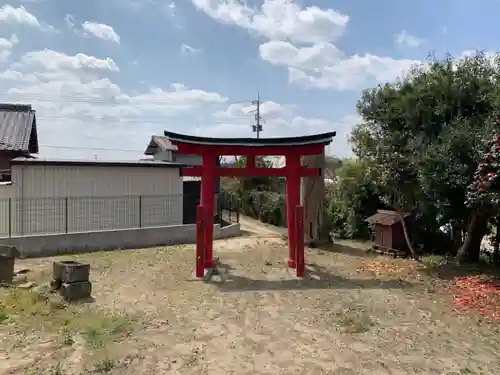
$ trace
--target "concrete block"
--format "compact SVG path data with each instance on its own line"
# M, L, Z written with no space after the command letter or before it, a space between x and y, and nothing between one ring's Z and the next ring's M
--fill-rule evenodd
M0 246L10 246L18 250L21 258L54 256L58 255L84 253L92 251L98 251L122 249L130 249L195 243L196 233L196 224L176 225L158 227L114 230L57 234L15 235L9 238L0 238ZM233 224L222 228L217 223L214 227L214 239L226 238L240 235L240 224Z
M90 271L90 264L81 263L76 261L57 261L53 263L53 277L55 280L59 280L63 283L85 282L89 281Z
M10 283L13 281L14 275L14 268L15 258L13 257L0 255L0 283Z
M2 256L14 258L19 257L19 252L15 246L5 245L0 245L0 255Z
M59 279L52 279L50 283L50 289L53 291L58 290L60 289L62 285L62 281Z
M60 290L60 294L65 300L70 301L76 301L88 298L91 296L92 288L92 284L88 281L82 281L84 282L66 283L62 283Z

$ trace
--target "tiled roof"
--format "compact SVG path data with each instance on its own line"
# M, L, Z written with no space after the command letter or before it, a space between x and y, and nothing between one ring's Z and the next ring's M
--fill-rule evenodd
M164 136L161 136L155 135L151 137L151 140L147 148L144 153L146 155L151 155L155 154L155 150L159 149L161 152L170 151L175 151L177 150L177 146L173 145L170 141L168 137Z
M38 144L35 112L30 105L8 104L4 104L0 103L0 151L17 151L29 153L38 153Z
M386 226L391 226L399 222L400 222L400 217L398 213L394 211L378 210L377 213L364 220L371 224L376 224ZM408 213L403 213L403 216L406 220L410 215Z
M331 132L306 136L290 137L260 138L218 138L204 137L182 134L166 131L164 131L164 135L168 138L170 142L177 145L178 143L211 146L242 146L247 148L258 147L281 147L292 146L315 145L329 145L336 135L336 132Z

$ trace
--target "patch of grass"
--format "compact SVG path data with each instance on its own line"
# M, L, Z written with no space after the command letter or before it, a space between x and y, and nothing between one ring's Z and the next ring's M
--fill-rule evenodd
M50 371L50 375L64 375L64 372L62 364L59 361L55 366L54 365Z
M95 362L94 365L94 372L101 373L105 373L109 372L115 367L116 363L116 362L108 357L105 358Z
M103 315L93 320L85 329L83 333L87 344L91 348L99 348L104 346L106 342L119 340L121 338L128 336L131 332L133 327L131 321L127 318L123 316L111 316Z
M9 319L9 314L5 311L2 309L0 309L0 324L1 324L5 322Z
M459 276L468 276L483 275L496 278L500 278L500 269L496 266L487 262L482 259L475 263L457 265L455 258L446 257L434 255L423 257L420 270L429 276L445 280L450 280Z
M368 331L375 324L371 318L366 312L357 310L346 310L336 314L337 318L337 324L342 328L344 332L349 333L363 333Z
M60 322L68 314L66 305L60 301L52 300L46 296L33 291L14 288L10 288L7 293L0 298L0 310L12 318L19 317L28 320L31 324L47 323L45 324Z
M66 371L65 373L63 366L60 362L57 362L56 364L45 370L38 368L28 368L24 370L23 374L26 375L46 375L44 374L51 375L65 375Z
M79 333L83 335L89 347L98 348L103 346L110 341L116 341L130 334L133 328L132 320L125 316L107 314L103 311L93 310L81 305L73 305L64 303L58 296L49 296L32 291L12 288L6 294L0 297L0 311L8 318L15 321L18 325L23 326L27 329L43 329L57 332L62 330L62 345L73 345L75 334Z
M431 256L426 256L422 258L422 264L426 271L430 273L436 272L446 261L446 258L442 256L436 255L429 255Z
M61 341L63 345L67 346L71 346L74 344L74 340L73 336L71 332L63 328L62 339Z
M41 371L37 369L31 368L27 368L29 369L25 369L23 373L25 375L37 375L41 374Z

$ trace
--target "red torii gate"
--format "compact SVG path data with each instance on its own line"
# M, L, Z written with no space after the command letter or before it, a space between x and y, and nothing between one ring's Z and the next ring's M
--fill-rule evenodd
M300 189L301 177L320 176L322 171L317 168L309 168L301 166L301 156L319 154L323 152L326 145L330 144L337 133L332 132L309 136L282 138L211 138L186 135L165 131L164 135L177 147L179 153L187 154L200 155L202 159L202 166L182 168L182 176L201 176L201 204L197 207L196 264L196 277L204 277L205 270L214 268L213 249L213 237L215 180L216 176L225 177L244 177L253 176L276 177L282 176L286 177L286 199L289 253L288 258L288 267L296 269L296 275L301 278L305 272L304 247L304 213L301 204ZM223 168L216 166L216 159L222 155L241 155L246 157L246 166L242 168ZM256 156L284 156L286 161L285 167L280 168L257 168L255 162Z

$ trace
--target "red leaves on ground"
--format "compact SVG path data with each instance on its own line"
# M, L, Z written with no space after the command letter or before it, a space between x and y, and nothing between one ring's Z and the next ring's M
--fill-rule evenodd
M486 318L493 320L500 321L500 280L491 280L484 276L461 276L453 279L452 286L454 293L454 304L455 310L465 310L474 311Z
M405 262L392 261L388 259L389 260L373 260L366 262L360 267L357 269L360 271L367 271L378 277L406 277L416 274L416 268L414 264Z

